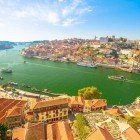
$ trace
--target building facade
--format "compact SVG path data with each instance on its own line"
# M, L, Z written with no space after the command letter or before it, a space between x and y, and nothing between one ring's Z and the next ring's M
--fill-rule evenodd
M55 99L50 99L52 100L38 102L35 106L33 110L34 119L37 121L41 122L45 121L45 122L49 123L61 120L64 120L68 118L68 99L66 98L57 98Z

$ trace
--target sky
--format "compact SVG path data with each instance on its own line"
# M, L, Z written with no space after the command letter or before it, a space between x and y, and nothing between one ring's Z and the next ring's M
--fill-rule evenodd
M0 40L19 41L47 40L58 39L71 38L75 37L80 38L94 38L95 36L99 37L104 36L110 36L114 35L118 37L122 36L131 39L140 39L140 0L0 0Z

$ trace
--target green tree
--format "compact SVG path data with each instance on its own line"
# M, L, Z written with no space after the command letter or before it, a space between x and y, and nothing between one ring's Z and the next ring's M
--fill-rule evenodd
M73 124L75 131L76 136L78 140L84 140L89 133L90 131L90 127L89 127L87 122L85 118L82 114L77 114L75 118L74 124Z
M6 133L8 129L7 125L3 123L0 123L0 140L6 140Z
M140 129L140 117L134 116L133 117L129 116L125 116L125 118L130 126L131 126L135 129Z
M94 98L97 99L101 97L101 92L99 92L97 88L92 86L93 87L86 87L78 90L78 95L83 97L84 99L88 99L89 100Z

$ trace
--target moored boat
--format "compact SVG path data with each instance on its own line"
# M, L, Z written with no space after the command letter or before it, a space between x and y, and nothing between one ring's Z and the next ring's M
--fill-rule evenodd
M92 68L96 68L97 66L95 64L91 63L78 62L77 65L87 67Z
M4 73L12 73L13 72L12 69L8 68L6 69L2 69L1 72Z
M0 75L0 80L1 80L5 79L1 76Z
M22 87L27 88L31 88L31 86L30 85L22 84Z
M12 81L8 83L13 86L18 86L18 83L16 83Z
M124 76L108 76L108 79L115 80L125 81L126 80Z

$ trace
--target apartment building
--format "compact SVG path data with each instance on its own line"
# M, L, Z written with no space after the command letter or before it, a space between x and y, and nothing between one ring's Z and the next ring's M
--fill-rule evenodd
M21 125L24 121L24 110L26 109L27 101L22 100L10 99L0 98L0 122L5 123L7 124L10 129Z
M92 111L101 110L101 109L105 110L107 106L107 101L104 99L100 99L86 100L82 97L78 96L73 96L69 98L69 103L70 111L75 112L88 112Z
M37 103L33 109L33 113L34 117L35 120L40 122L45 121L49 123L60 120L63 120L68 118L68 99L66 98L55 98L53 99L49 99L51 100L37 102Z

